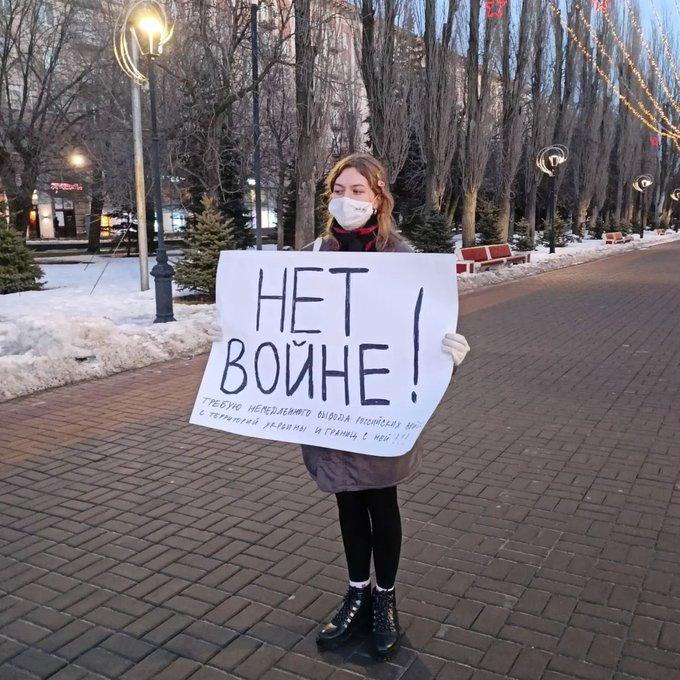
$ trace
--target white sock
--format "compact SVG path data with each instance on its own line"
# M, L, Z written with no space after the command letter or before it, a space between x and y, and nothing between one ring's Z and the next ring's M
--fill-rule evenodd
M395 590L393 585L391 588L387 589L382 588L376 584L376 589L380 592L387 592Z
M351 587L358 588L364 588L370 584L370 579L367 580L362 582L354 582L350 580L349 583Z

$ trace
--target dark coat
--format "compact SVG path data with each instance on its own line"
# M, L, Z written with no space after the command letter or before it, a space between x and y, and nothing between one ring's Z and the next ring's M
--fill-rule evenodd
M315 480L320 490L332 493L390 487L409 479L418 471L422 458L422 446L417 440L412 450L402 456L386 457L360 454L305 444L301 445L304 462L310 474ZM413 252L413 248L403 239L396 237L383 248L383 252ZM324 251L334 250L331 241L324 240L319 250ZM313 243L303 249L313 251Z

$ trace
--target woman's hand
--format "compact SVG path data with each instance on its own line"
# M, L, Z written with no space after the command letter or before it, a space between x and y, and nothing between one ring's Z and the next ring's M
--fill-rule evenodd
M208 340L213 343L218 343L224 341L224 333L222 327L214 320L206 329L206 335Z
M454 366L458 367L462 363L470 349L469 345L466 339L463 335L456 333L446 333L442 342L442 347L443 351L450 353L453 358Z

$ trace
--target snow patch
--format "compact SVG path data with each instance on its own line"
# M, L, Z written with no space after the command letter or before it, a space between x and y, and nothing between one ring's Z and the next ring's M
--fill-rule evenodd
M41 390L87 379L97 378L179 357L190 356L207 351L211 347L206 333L215 318L214 305L174 304L176 323L154 324L155 304L153 291L138 292L138 262L136 258L112 260L97 257L92 263L42 264L48 282L45 290L2 296L0 300L0 400L7 400ZM99 282L90 294L100 276Z
M63 259L67 264L41 264L47 277L45 290L0 296L0 402L42 390L87 379L97 378L175 358L195 355L207 351L211 345L206 332L215 319L215 305L174 304L176 323L154 324L155 306L153 290L139 293L138 258L112 258L96 257L85 262L73 257ZM544 247L533 252L531 264L497 268L484 273L459 275L459 289L463 292L613 255L680 239L680 235L673 232L662 237L652 233L625 245L603 246L601 241L589 240L573 244L551 256Z
M531 263L498 267L479 273L458 275L458 287L461 292L474 290L501 283L574 265L586 263L605 257L635 250L647 248L663 243L680 240L680 233L670 232L663 236L647 231L643 240L636 234L633 241L625 244L609 245L605 246L600 239L586 239L580 243L573 243L564 248L557 248L555 254L551 255L547 247L541 246L531 253Z

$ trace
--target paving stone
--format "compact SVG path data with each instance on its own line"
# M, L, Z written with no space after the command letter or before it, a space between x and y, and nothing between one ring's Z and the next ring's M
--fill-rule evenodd
M314 489L295 445L242 438L189 425L188 418L206 357L182 359L56 389L0 405L3 445L0 454L0 677L63 680L121 678L125 680L318 678L325 680L453 678L463 680L635 680L673 677L680 665L680 515L677 405L680 401L680 245L668 244L465 294L460 298L460 328L474 347L422 436L426 458L419 474L399 488L405 535L397 597L405 633L402 650L387 664L375 664L368 640L354 640L337 652L320 653L315 642L317 627L337 609L347 581L334 499ZM82 418L95 402L102 417Z

